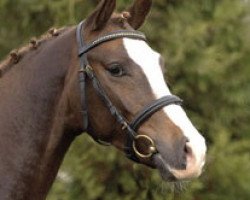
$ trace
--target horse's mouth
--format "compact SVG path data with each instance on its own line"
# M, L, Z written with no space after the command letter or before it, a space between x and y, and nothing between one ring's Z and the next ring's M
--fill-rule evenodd
M170 182L182 181L183 180L188 180L199 177L201 175L203 166L204 166L205 162L200 163L196 161L196 159L191 155L187 155L187 164L185 169L176 169L172 167L164 160L163 156L159 153L158 153L154 155L153 160L153 161L155 165L159 171L163 179Z
M160 153L158 153L153 156L153 160L154 164L158 170L159 170L160 174L164 180L172 182L177 181L176 177L172 174L170 170L169 165L165 162Z

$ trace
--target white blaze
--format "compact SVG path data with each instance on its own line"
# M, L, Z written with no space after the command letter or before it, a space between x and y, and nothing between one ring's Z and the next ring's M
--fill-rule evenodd
M137 40L126 38L123 39L124 46L130 58L139 66L140 66L146 77L149 83L154 94L156 99L158 99L166 95L171 95L171 93L167 85L166 85L160 64L160 55L156 52L151 49L145 41ZM174 124L180 128L185 136L190 140L189 145L191 148L193 153L196 160L196 163L201 169L204 164L204 158L206 151L206 146L204 138L200 135L196 128L191 123L182 107L178 105L170 105L165 107L164 106L164 111Z

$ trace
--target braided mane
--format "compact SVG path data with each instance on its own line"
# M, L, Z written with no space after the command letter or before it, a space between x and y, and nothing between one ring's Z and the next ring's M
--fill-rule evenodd
M58 30L54 28L50 28L47 32L38 38L34 38L30 39L30 43L18 49L12 50L6 58L1 62L0 63L0 78L2 78L4 74L14 66L26 55L30 52L35 50L37 49L44 43L64 32L68 29L68 27L64 27L59 29Z

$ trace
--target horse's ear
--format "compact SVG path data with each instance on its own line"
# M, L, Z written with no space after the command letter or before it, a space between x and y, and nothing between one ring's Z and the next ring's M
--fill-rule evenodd
M91 31L99 30L104 27L110 18L116 6L116 0L101 0L100 2L92 14L89 15L86 20L86 26L90 28Z
M135 29L136 29L140 28L143 23L144 23L145 19L149 12L152 5L152 0L135 0L133 5L128 9L128 13L129 12L131 16L128 20L128 23Z

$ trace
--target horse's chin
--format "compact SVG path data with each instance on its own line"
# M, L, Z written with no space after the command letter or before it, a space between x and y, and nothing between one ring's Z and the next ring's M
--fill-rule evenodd
M163 158L160 153L154 154L153 161L156 167L159 171L162 177L165 181L172 182L177 182L181 181L188 180L199 177L202 171L201 170L197 170L197 166L196 166L192 163L192 159L188 158L186 159L188 159L187 164L188 162L186 169L181 170L177 170L171 167Z
M170 169L169 165L165 162L160 153L158 153L154 155L153 160L154 164L158 170L159 170L160 174L164 180L169 182L173 182L177 181L176 177L172 174Z

